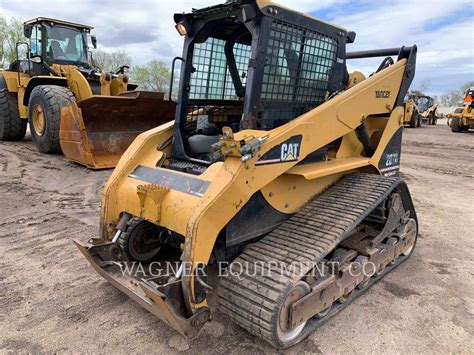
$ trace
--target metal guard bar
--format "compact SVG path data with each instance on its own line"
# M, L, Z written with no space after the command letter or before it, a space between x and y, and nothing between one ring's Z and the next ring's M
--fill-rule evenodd
M346 59L354 59L365 58L382 57L399 55L401 51L408 53L411 51L412 47L397 47L395 48L377 49L373 50L355 51L346 53Z

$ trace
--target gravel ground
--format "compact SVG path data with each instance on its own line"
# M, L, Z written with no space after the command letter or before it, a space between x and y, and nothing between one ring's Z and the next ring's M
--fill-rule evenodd
M43 155L37 152L28 136L23 142L0 143L0 286L0 351L18 350L32 352L149 352L236 353L275 352L269 345L250 335L217 313L211 323L206 324L197 340L187 341L119 292L94 272L72 244L72 238L86 240L98 234L100 192L111 171L91 171L70 162L60 155ZM441 119L437 125L405 130L402 157L402 172L411 189L420 222L420 239L412 257L350 306L330 320L307 339L286 352L311 353L470 353L474 347L474 208L472 194L474 175L474 132L453 134Z

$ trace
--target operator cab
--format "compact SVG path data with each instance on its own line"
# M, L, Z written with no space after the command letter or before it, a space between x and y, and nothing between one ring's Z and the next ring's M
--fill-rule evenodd
M423 112L427 110L429 108L434 105L434 100L432 97L426 96L419 96L417 99L417 104L419 111L419 112Z
M73 65L85 69L92 69L88 56L87 37L93 27L49 18L40 17L24 22L24 35L28 39L28 43L21 42L17 43L17 58L18 56L18 46L22 44L28 45L29 52L26 59L17 59L10 64L9 70L28 73L32 76L41 75L48 75L52 72L51 65L58 64ZM92 41L95 47L95 38L93 35Z
M354 39L354 32L348 37L347 30L281 7L270 2L241 0L197 10L191 13L175 15L176 28L184 38L184 43L176 119L173 147L173 158L209 164L212 160L210 155L211 145L219 140L224 126L231 127L234 132L244 129L258 129L269 130L284 124L321 104L333 94L344 89L348 81L345 57L346 42Z
M48 18L41 17L24 22L24 28L25 36L29 39L31 56L41 56L48 65L56 64L69 64L79 66L88 67L89 63L87 49L87 36L94 27Z

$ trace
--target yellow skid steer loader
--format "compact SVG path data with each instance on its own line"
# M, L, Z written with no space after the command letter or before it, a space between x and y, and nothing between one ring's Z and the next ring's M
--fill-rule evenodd
M420 111L420 115L423 122L429 125L436 125L438 120L437 113L438 103L435 103L434 98L427 96L423 95L418 97L417 106Z
M217 308L241 327L280 349L297 343L407 259L413 252L418 232L417 218L407 185L399 176L401 144L404 115L403 101L415 74L416 46L346 53L346 44L354 42L355 33L267 1L236 1L175 15L176 28L184 38L183 58L175 120L139 135L124 154L103 191L100 236L85 243L76 240L76 245L98 273L122 291L183 335L195 337ZM347 60L370 57L384 57L376 72L366 79L360 72L348 74ZM219 306L210 301L209 292L217 293Z
M17 59L11 63L9 69L0 73L0 140L21 140L25 135L28 121L33 140L39 151L45 153L54 153L62 150L67 158L92 168L110 168L115 166L125 150L138 134L173 119L176 104L164 100L163 93L134 92L137 86L129 83L124 66L115 73L106 73L96 68L88 56L87 37L93 27L64 21L41 17L24 22L24 34L30 41L17 43ZM26 60L19 59L19 50L22 46L27 48ZM92 35L92 44L96 47L96 39Z
M405 112L404 121L405 125L409 125L409 127L413 128L421 126L422 122L431 125L436 125L438 117L436 113L438 105L438 103L435 103L433 98L429 96L414 94L410 94L405 97L404 104Z

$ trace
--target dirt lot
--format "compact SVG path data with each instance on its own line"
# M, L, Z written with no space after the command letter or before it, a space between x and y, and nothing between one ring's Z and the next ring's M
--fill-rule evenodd
M200 339L189 342L142 309L94 273L72 244L71 239L87 240L98 233L100 192L111 171L94 172L71 163L61 156L40 155L29 138L17 143L0 143L0 323L0 349L4 352L15 349L37 352L179 352L273 352L267 344L249 335L217 313L213 321L204 327ZM419 216L421 231L419 242L412 258L303 342L288 352L335 353L404 353L408 352L469 353L474 347L474 210L473 201L474 163L474 132L453 135L442 120L436 126L405 130L402 158L402 172L409 184Z

